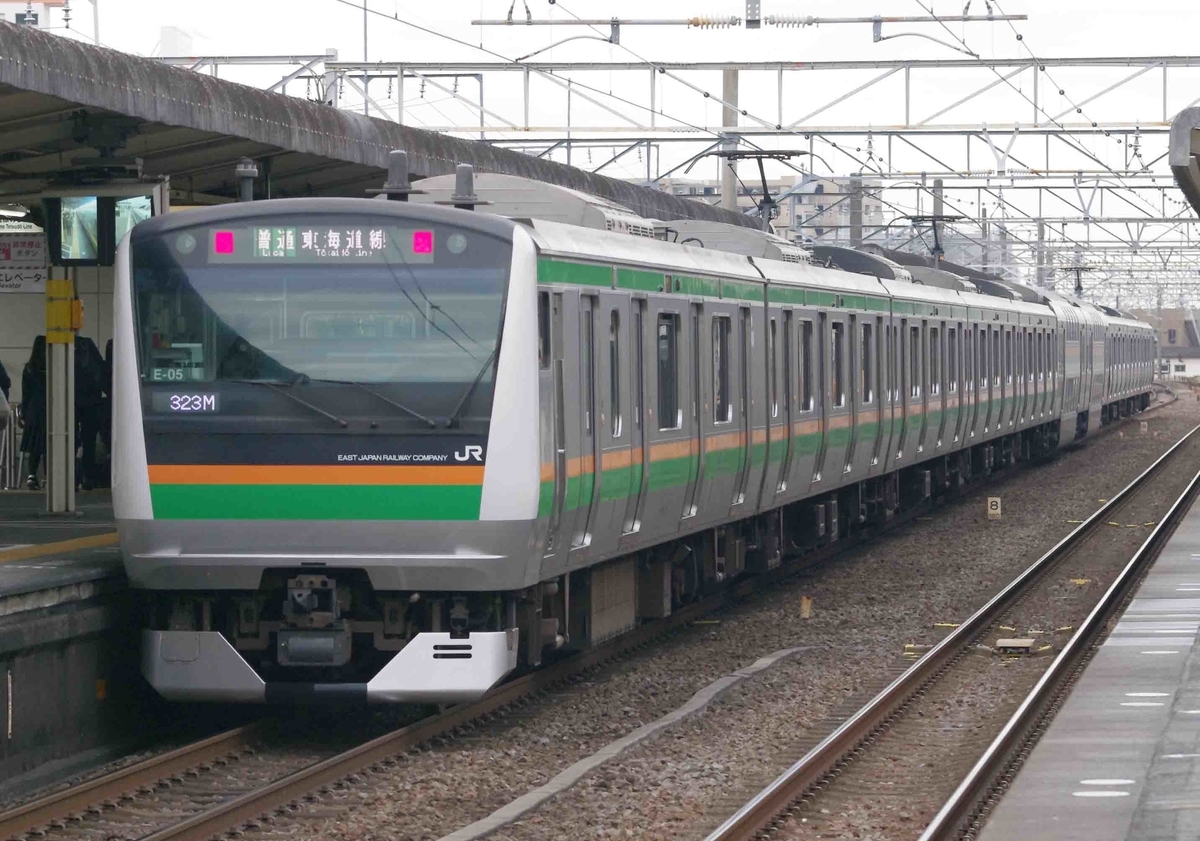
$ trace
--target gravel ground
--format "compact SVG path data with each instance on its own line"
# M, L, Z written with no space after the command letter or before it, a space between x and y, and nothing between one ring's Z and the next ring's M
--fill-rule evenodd
M870 543L721 615L717 624L698 625L469 735L410 757L392 769L365 776L351 790L335 791L242 837L304 839L433 839L484 816L543 783L565 767L685 702L696 690L763 655L792 646L815 646L735 691L704 713L603 767L569 791L491 837L509 839L698 837L703 834L820 737L830 721L858 704L900 666L904 643L936 640L935 624L964 618L1017 572L1100 505L1096 500L1118 490L1200 418L1196 402L1181 401L1147 416L1149 432L1140 435L1136 421L1080 449L1066 452L1047 465L1010 472L929 517ZM1004 520L988 522L983 504L987 495L1004 498ZM800 597L813 598L811 619L801 619Z

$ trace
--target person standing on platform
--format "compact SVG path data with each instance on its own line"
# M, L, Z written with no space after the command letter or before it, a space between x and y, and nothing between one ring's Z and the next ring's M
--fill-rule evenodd
M44 334L35 339L30 358L22 371L22 415L20 424L23 430L21 449L28 457L28 475L26 485L31 491L39 488L37 477L38 468L46 449L46 399L47 395L46 358L46 343Z
M91 490L96 484L96 451L97 439L101 432L103 412L104 372L104 360L95 342L90 338L76 335L75 340L75 417L77 441L82 450L78 481L83 490Z
M104 356L104 390L105 394L103 403L101 437L108 455L108 474L102 484L106 487L111 487L112 451L111 440L112 436L113 388L113 340L109 339L106 344Z
M6 400L10 397L11 383L11 379L6 370L1 360L0 363L0 392L2 392Z

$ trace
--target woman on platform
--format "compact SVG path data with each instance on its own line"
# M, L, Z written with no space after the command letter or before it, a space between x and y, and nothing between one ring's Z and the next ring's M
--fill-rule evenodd
M24 367L22 375L22 412L21 425L23 429L21 451L28 455L28 476L25 486L32 491L40 488L37 477L38 469L46 451L46 337L40 335L35 339L30 358Z

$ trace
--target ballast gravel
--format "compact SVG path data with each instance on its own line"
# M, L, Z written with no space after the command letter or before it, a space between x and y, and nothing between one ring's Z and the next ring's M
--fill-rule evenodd
M1124 424L1082 447L1065 451L1046 464L1006 472L914 522L692 627L475 731L408 757L390 769L362 776L353 787L332 791L239 837L365 841L438 838L486 816L546 782L568 766L685 703L697 690L770 652L803 645L807 650L770 668L697 715L604 764L572 788L488 837L510 841L592 838L700 838L825 734L833 722L862 702L902 668L905 644L931 644L945 632L936 625L963 619L1094 510L1200 420L1200 402L1184 399ZM1002 497L1003 519L989 522L984 505L988 496ZM801 601L811 599L810 618L802 618Z

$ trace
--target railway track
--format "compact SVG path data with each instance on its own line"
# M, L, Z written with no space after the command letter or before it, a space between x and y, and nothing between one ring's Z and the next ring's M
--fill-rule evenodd
M1073 554L1092 550L1091 541L1104 540L1110 532L1101 531L1121 520L1118 513L1136 508L1140 497L1143 505L1159 481L1173 480L1169 508L1131 555L1123 555L1124 562L1105 591L1001 729L920 837L922 841L973 838L981 824L982 816L1001 795L1050 714L1103 635L1109 621L1132 594L1136 585L1195 497L1200 481L1194 465L1200 461L1200 427L1195 427L1122 490L908 668L710 834L705 841L741 841L765 837L787 837L797 834L788 828L792 819L831 812L816 809L840 784L855 797L869 796L879 779L846 783L893 731L902 731L907 712L954 678L957 666L988 636L1014 636L999 630L1002 622L1047 581L1047 575ZM947 732L932 734L918 722L900 737L900 751L922 739L948 740Z
M547 691L567 683L720 609L834 557L929 512L937 502L926 502L893 519L888 525L865 531L785 564L769 573L751 578L676 611L672 616L549 667L502 684L478 702L452 708L342 751L319 755L273 749L266 721L231 730L140 762L81 785L25 803L0 814L0 839L134 837L149 841L206 839L238 827L253 827L304 798L355 782L355 775L398 763L404 754L430 742L468 732Z

